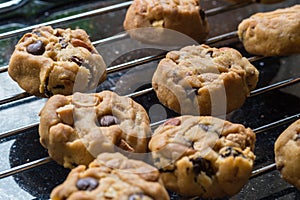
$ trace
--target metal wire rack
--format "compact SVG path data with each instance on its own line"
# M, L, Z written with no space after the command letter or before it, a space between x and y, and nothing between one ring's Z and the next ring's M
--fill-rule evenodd
M46 101L30 95L25 92L16 92L12 89L12 94L0 96L0 116L4 116L1 124L4 128L0 129L0 145L15 142L13 145L9 144L10 150L9 156L2 149L0 152L0 161L5 158L3 166L0 166L0 193L6 193L1 182L8 178L12 178L20 185L18 189L21 190L30 191L20 180L20 178L25 179L21 174L31 171L39 173L39 167L47 167L51 164L65 176L64 169L57 165L43 152L33 159L25 153L19 152L17 153L25 158L12 158L12 152L19 151L15 144L17 140L22 139L28 135L34 135L35 141L37 140L38 116L31 117L25 125L17 126L10 126L11 122L5 121L5 115L9 115L18 111L24 106L31 105L32 102L38 102L39 107ZM232 121L239 122L251 127L258 136L257 147L267 146L270 151L275 139L278 135L286 126L300 117L299 103L291 106L288 110L292 110L294 112L286 112L278 109L274 115L281 113L277 118L273 116L266 121L267 116L262 116L261 112L245 117L250 112L257 107L260 108L259 104L261 100L271 99L281 89L292 87L296 87L300 79L299 75L291 69L292 76L280 76L281 79L274 82L269 81L267 84L261 84L256 90L252 91L244 107L235 112L229 114L228 118ZM278 198L299 199L299 191L290 185L281 180L276 168L271 152L268 159L263 155L259 155L259 160L256 164L249 183L237 196L231 199L271 199ZM112 5L42 23L36 24L19 29L0 33L0 40L18 36L37 27L47 25L57 26L63 23L105 14L127 8L133 1L127 1ZM290 68L299 67L300 60L298 55L285 58L267 58L255 56L250 56L248 60L257 66L262 74L267 73L276 74L281 68L285 67L283 62L287 62L291 64ZM145 56L116 64L110 65L107 69L107 73L113 76L129 69L146 64L152 63L154 66L159 59L163 58L166 52ZM130 93L126 95L135 99L143 105L145 98L156 105L157 101L154 96L152 87L147 87ZM206 16L211 17L233 10L241 9L254 3L243 3L241 4L228 4L210 9L206 10ZM236 31L219 34L206 40L205 44L214 45L232 39L236 39L237 35ZM261 194L251 191L255 187L259 187L267 183L259 184L260 180L266 180L265 175L272 177L273 180L280 183L274 185L271 190ZM121 41L129 36L125 33L116 35L93 41L93 44L98 47L104 44L109 44L114 41ZM43 199L47 199L50 191L54 185L64 180L63 176L55 178L55 181L49 180L52 184L45 189L44 194L39 194L31 191L32 196L29 198ZM7 73L8 66L2 66L0 69L0 77L8 76ZM272 66L259 66L268 63L275 66L278 60L282 66L278 66L273 69L268 69ZM154 121L151 125L153 129L165 121L164 120ZM283 99L288 98L294 99L298 102L300 100L296 94L295 97L282 97ZM268 146L264 143L266 139L261 137L269 137L270 140ZM14 2L10 1L12 7L16 7L18 2ZM36 141L33 145L40 149L42 148ZM288 106L292 101L288 100L283 106ZM13 199L15 193L11 192L9 196ZM15 199L22 198L23 191ZM261 104L265 108L272 108L273 105L265 107L265 104ZM23 5L27 3L26 1L18 1ZM29 142L24 142L23 150ZM22 120L22 116L15 115L20 120ZM249 120L251 117L256 117L256 120ZM234 41L234 45L240 45L238 42ZM27 183L27 185L32 185L37 186L33 183ZM10 6L2 7L10 10ZM178 199L175 194L171 198ZM275 99L274 104L279 103ZM261 154L264 150L259 150ZM42 177L47 175L41 174ZM230 40L227 44L231 44ZM27 148L32 148L31 145Z

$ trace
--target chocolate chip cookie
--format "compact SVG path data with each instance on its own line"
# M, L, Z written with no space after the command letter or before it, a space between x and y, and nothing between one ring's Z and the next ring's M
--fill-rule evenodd
M172 38L171 40L178 42L178 38L182 36L177 32L188 36L198 42L204 41L207 37L209 30L209 26L204 11L200 7L198 0L166 0L162 1L158 0L134 0L128 10L123 24L125 30L127 30L132 37L146 41L165 43L169 40L168 36ZM174 31L167 31L172 30Z
M10 59L8 72L12 79L16 81L22 89L31 94L41 97L49 97L55 94L69 95L76 91L79 92L85 92L96 88L97 85L105 80L106 76L106 66L101 56L91 42L87 33L81 29L72 30L59 28L55 29L49 26L44 26L33 30L31 33L26 33L19 41Z
M118 153L102 153L87 167L82 165L72 170L65 181L54 189L51 194L51 200L62 200L66 199L73 200L77 199L80 200L84 199L97 200L107 199L114 200L168 200L169 198L168 194L161 181L159 171L155 168L141 161L129 159Z
M68 168L72 168L80 164L87 165L99 154L103 152L113 152L118 151L133 157L143 156L148 150L148 143L151 132L149 118L144 108L129 97L119 96L116 93L108 91L92 94L76 93L70 96L54 95L48 100L40 113L40 122L39 131L41 144L48 149L49 154L54 160Z
M235 49L229 48L212 48L206 45L197 45L185 47L178 51L172 51L167 54L165 58L160 61L152 79L152 85L160 102L169 108L181 114L204 115L218 115L230 112L242 106L246 98L249 94L256 86L259 73L255 67Z
M231 196L239 192L250 177L255 157L253 151L256 138L255 134L250 128L246 128L240 124L234 124L228 121L209 116L185 116L170 119L156 129L149 143L149 147L152 152L154 163L160 170L162 179L167 189L174 191L184 196L198 196L210 199L221 198Z
M297 121L293 123L284 131L282 133L277 139L275 143L274 152L275 150L275 159L277 167L281 174L283 179L297 187L299 190L300 188L300 120L297 120Z
M249 53L257 55L268 56L281 56L300 53L300 5L297 5L283 9L279 9L269 12L257 13L246 19L241 22L238 27L238 35L245 48Z

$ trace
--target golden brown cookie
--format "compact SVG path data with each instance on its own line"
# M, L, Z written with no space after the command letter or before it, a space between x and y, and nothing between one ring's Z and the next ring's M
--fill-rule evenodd
M243 20L238 27L238 35L245 48L249 53L257 55L268 56L281 56L300 53L300 5L296 5L294 6L282 9L278 9L270 12L259 13L255 14L248 18Z
M167 54L165 58L161 60L153 76L152 85L160 102L169 108L181 114L204 115L216 115L228 113L240 107L244 102L250 91L254 89L258 80L259 73L255 67L235 49L229 48L212 48L206 45L200 45L196 46L187 46L178 51L172 51Z
M54 29L49 26L45 26L33 30L31 33L26 33L19 41L10 59L8 72L12 79L16 81L22 89L31 94L42 97L49 97L55 94L71 95L74 91L83 92L95 89L98 84L104 81L106 77L106 66L101 56L91 42L88 35L84 30L80 29L73 30L69 29Z
M71 200L109 200L168 200L169 198L168 194L161 181L159 171L155 168L141 161L129 159L118 153L102 153L87 167L82 165L72 170L65 181L54 189L51 194L51 200L62 200L66 199Z
M175 40L176 36L181 37L170 31L167 31L167 29L177 31L188 36L199 42L205 41L209 31L209 27L204 11L200 7L198 0L166 0L162 1L158 0L134 0L132 4L127 11L126 16L124 22L124 29L128 31L130 29L129 34L137 39L154 42L167 42L164 40L168 39L166 36L172 37L172 40ZM152 29L137 30L138 28L154 28Z
M228 197L238 193L250 177L255 157L253 151L256 138L255 134L251 129L239 124L235 124L216 118L208 116L183 116L170 119L156 129L152 138L149 143L149 147L152 152L154 163L160 170L162 179L167 189L174 191L184 196L197 196L210 199Z
M275 143L274 152L275 150L275 159L277 167L281 174L283 179L297 187L299 190L300 188L300 120L297 120L297 121L293 123L284 131L282 133L277 139Z
M99 153L120 151L124 153L128 152L133 156L137 154L148 152L148 143L151 132L149 118L143 107L128 97L123 96L119 96L115 93L108 91L103 92L92 94L76 93L70 96L55 95L49 99L43 108L40 113L40 122L39 131L41 144L48 149L48 153L54 160L68 168L72 168L78 165L88 165Z

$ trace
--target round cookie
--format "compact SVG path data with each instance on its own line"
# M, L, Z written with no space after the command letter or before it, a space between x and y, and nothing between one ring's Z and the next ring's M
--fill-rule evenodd
M300 5L296 5L288 8L274 10L269 12L257 13L242 21L238 26L238 35L245 48L249 53L257 55L268 56L281 56L300 53Z
M55 95L48 100L40 113L40 122L39 131L41 144L47 149L50 156L57 162L67 168L72 168L78 165L88 165L99 153L106 152L112 152L119 151L125 154L127 153L134 157L143 156L148 150L148 143L151 132L149 118L143 107L128 97L123 96L119 96L115 93L107 91L93 94L75 93L71 96Z
M118 200L168 200L169 198L168 194L164 187L160 178L159 171L155 168L141 161L129 159L118 153L102 153L87 167L82 165L72 169L65 182L53 189L51 193L51 200L62 200L66 199L71 200L80 200L84 199L97 200L103 199Z
M166 0L162 1L158 0L134 0L128 10L123 24L125 30L127 30L132 37L145 41L155 42L159 43L163 42L165 44L170 37L173 43L181 37L180 34L176 34L176 32L186 35L199 42L204 41L207 37L209 30L209 26L204 11L200 7L198 0ZM174 30L170 31L167 30Z
M74 92L83 92L95 89L97 85L105 80L106 76L106 66L101 56L91 42L88 35L84 30L80 29L73 30L69 29L54 29L49 26L44 26L33 30L31 33L26 33L19 41L10 59L8 71L11 78L17 82L22 89L31 94L41 97L49 97L55 94L71 95Z
M218 115L230 112L242 106L246 98L256 86L259 73L255 67L235 49L223 47L219 49L210 47L206 45L197 45L185 47L178 51L172 51L167 54L165 58L160 61L152 79L152 85L160 102L169 108L181 114L204 115Z
M275 157L276 165L281 174L282 178L286 180L286 181L300 189L300 120L298 120L293 123L284 131L282 133L277 139L275 143L274 152L275 150Z
M156 129L149 143L149 147L152 152L154 163L160 170L162 179L167 189L178 193L184 196L197 196L210 199L228 197L238 193L250 177L255 157L253 151L256 138L255 134L251 129L239 124L234 124L224 120L209 116L190 116L186 115L179 117L170 119Z

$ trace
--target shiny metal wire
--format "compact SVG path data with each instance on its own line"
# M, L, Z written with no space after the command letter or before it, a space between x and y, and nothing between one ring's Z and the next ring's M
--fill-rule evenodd
M133 2L131 1L121 3L106 7L60 19L44 23L34 25L24 28L0 34L0 39L11 37L31 30L40 26L51 25L55 25L69 21L76 20L81 18L88 17L105 13L120 9L126 8ZM0 172L0 179L46 164L53 161L50 157L46 157L23 164ZM160 55L155 55L142 58L108 68L106 73L111 73L137 66L142 64L160 59L164 57L164 53ZM300 78L296 77L297 78L292 78L261 88L255 90L250 93L250 97L252 97L277 89L298 83ZM256 134L261 133L296 120L300 118L300 113L254 129L253 130ZM40 123L34 123L26 126L5 132L0 134L0 140L7 138L38 127ZM249 3L245 4L241 4L231 5L213 9L206 11L206 15L209 16L215 15L226 11L249 5ZM273 163L252 171L251 179L264 174L276 169L276 164ZM233 38L237 36L237 31L228 33L211 38L206 41L207 44L210 44ZM0 100L0 105L6 104L26 98L31 98L31 95L25 93L22 93ZM97 45L128 37L126 33L118 35L93 42L94 45ZM153 88L150 88L126 95L132 98L143 95L153 91ZM166 121L164 120L150 124L153 129ZM263 58L262 57L255 57L249 58L249 61L253 62ZM0 68L0 73L6 72L8 67L6 66ZM0 13L1 11L1 3L0 5ZM27 1L21 1L24 3Z

